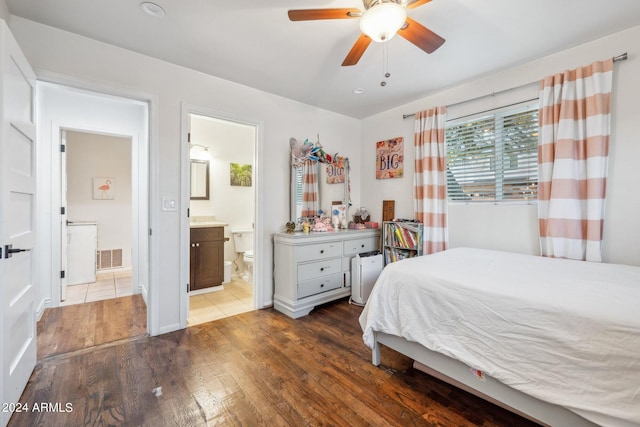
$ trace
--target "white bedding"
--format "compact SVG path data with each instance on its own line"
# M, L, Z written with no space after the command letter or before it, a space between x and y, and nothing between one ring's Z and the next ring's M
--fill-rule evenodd
M512 387L539 399L563 406L598 424L619 426L640 425L640 267L555 259L487 250L459 248L435 254L403 260L386 266L379 277L360 318L365 343L373 348L375 330L399 336L456 359Z

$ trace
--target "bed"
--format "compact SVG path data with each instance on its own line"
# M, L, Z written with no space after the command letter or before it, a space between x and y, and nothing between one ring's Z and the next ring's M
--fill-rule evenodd
M372 348L374 365L380 364L380 343L388 346L414 359L418 368L545 425L571 426L575 425L640 426L640 267L555 259L481 249L457 248L430 255L403 260L386 266L379 277L360 317L364 343Z

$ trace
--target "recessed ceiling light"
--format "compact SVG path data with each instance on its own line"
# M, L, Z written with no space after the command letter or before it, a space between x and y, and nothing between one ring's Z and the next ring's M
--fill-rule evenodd
M366 91L365 90L364 88L357 88L353 90L353 93L357 95L362 94Z
M150 16L154 17L161 18L165 16L165 11L162 7L157 4L150 2L144 2L140 4L140 8L147 14Z

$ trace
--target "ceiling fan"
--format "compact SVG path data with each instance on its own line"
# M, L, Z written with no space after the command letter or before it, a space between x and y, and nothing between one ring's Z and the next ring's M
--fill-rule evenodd
M432 0L363 0L365 11L353 8L340 8L289 10L288 15L291 21L323 20L328 19L343 19L360 18L360 29L362 33L356 41L344 60L341 66L351 66L357 64L372 40L378 42L385 42L391 39L396 33L426 52L431 53L440 47L446 40L417 22L408 17L406 10L416 8L429 2Z

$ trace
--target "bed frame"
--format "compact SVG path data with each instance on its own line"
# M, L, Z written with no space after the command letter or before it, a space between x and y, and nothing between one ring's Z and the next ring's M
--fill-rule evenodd
M479 374L461 362L442 354L430 350L417 343L409 341L403 338L375 331L375 343L372 353L372 363L376 366L380 366L380 343L414 360L414 367L426 373L535 422L548 426L579 427L597 425L563 407L542 401L512 388L488 376Z

